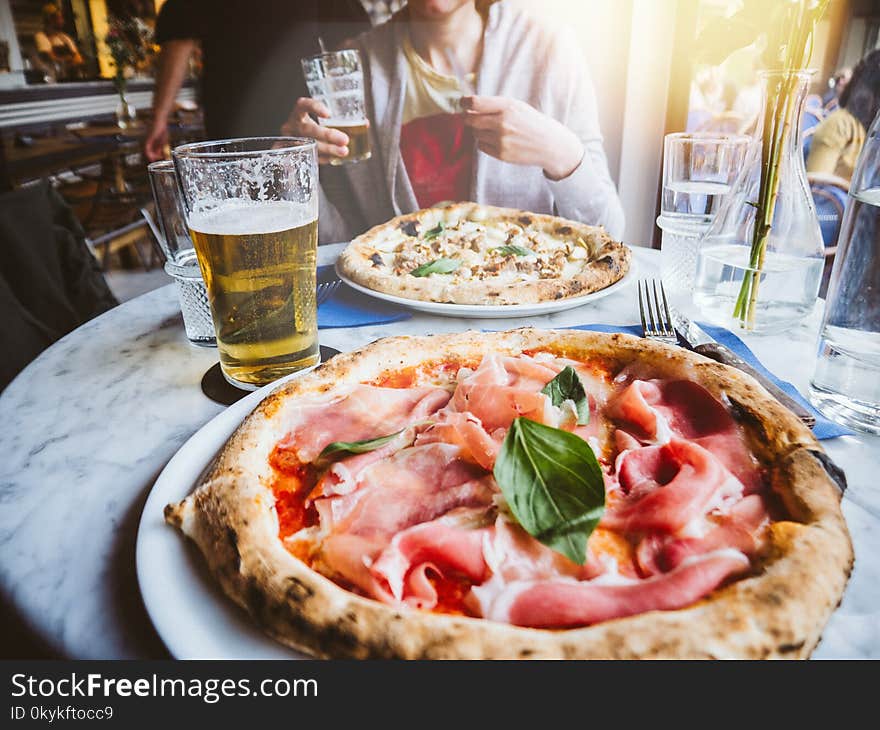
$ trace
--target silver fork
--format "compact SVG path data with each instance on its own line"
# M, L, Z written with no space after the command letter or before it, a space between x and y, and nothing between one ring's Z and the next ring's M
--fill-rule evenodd
M338 289L341 284L341 279L334 279L334 280L318 283L316 289L316 304L320 305L332 296Z
M678 344L670 311L662 282L655 279L650 281L641 279L638 283L639 309L644 338L660 341L669 344ZM653 289L653 300L651 293Z

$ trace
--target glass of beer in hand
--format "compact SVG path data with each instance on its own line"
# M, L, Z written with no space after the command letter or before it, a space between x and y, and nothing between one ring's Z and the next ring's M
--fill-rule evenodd
M345 158L335 158L330 164L341 165L369 159L371 155L369 128L365 110L364 80L360 55L356 49L333 51L302 59L302 65L310 96L324 104L330 112L330 118L321 118L319 123L345 133L349 137L348 154Z
M187 221L207 289L224 378L237 387L253 390L288 374L319 363L315 296L318 212L318 178L315 140L290 137L236 139L188 144L175 148L173 156Z

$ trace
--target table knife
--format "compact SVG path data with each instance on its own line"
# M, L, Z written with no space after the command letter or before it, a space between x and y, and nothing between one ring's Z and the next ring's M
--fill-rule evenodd
M736 368L748 374L756 380L774 397L783 405L790 410L804 423L811 428L815 425L815 416L782 389L724 345L720 344L700 327L679 312L673 312L672 318L677 335L691 350L716 361Z

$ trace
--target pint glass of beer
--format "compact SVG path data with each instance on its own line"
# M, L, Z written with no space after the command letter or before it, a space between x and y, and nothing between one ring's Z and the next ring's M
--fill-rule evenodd
M187 144L172 151L188 225L208 293L223 373L228 382L243 389L255 389L288 374L319 363L315 293L318 213L318 181L316 148L314 140L289 137L237 139Z
M371 153L369 126L365 111L364 81L360 55L354 48L332 52L328 52L301 60L310 96L326 105L332 117L319 120L322 125L338 129L349 136L349 154L344 158L335 158L330 164L339 165L370 159Z

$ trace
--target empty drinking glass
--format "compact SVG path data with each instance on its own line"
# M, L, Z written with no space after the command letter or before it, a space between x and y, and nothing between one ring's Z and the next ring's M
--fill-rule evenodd
M694 133L667 134L664 140L663 180L660 217L656 221L662 232L661 247L661 275L668 294L680 305L689 300L693 287L700 239L711 223L725 195L729 193L738 173L742 170L751 138L740 135L721 135Z
M148 170L158 221L157 238L166 258L165 270L175 281L187 338L194 344L201 346L216 346L216 340L207 293L191 238L184 218L173 161L160 161L149 164Z
M830 418L869 433L880 434L880 113L871 127L852 179L828 291L817 362L810 389L810 397L815 406Z

